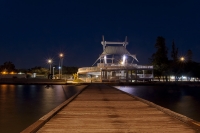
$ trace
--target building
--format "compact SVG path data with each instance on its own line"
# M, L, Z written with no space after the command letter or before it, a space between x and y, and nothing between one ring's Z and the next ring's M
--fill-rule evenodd
M147 65L137 65L137 64L133 62L138 62L136 55L131 54L126 48L128 44L127 40L127 36L124 42L109 42L104 40L104 35L103 37L103 41L101 41L101 43L103 47L103 51L102 53L92 66L93 67L87 67L79 68L77 73L79 78L86 82L134 82L147 81L151 81L153 78L153 66Z

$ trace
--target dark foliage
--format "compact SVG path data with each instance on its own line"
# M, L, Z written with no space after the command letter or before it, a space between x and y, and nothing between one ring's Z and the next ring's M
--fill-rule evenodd
M159 77L159 81L161 76L165 76L167 81L168 67L169 67L167 53L168 55L168 50L165 44L165 38L164 38L160 36L158 36L156 42L155 47L157 50L152 56L150 60L154 67L154 72L155 76Z
M0 69L1 73L3 71L10 73L11 72L16 72L17 71L14 64L12 62L8 61L9 62L5 62L2 66L1 64Z
M150 59L151 62L154 67L154 76L158 77L159 81L160 79L160 77L165 77L166 81L168 81L168 76L173 75L175 76L175 80L177 81L181 79L182 76L187 76L188 79L186 80L190 81L191 79L191 77L200 78L200 64L192 60L192 56L193 54L191 50L189 50L187 51L185 59L183 60L178 59L178 49L175 45L174 40L172 43L172 47L171 56L172 60L168 60L167 56L168 50L166 46L165 45L165 39L162 37L158 37L156 41L155 47L157 50L152 56Z

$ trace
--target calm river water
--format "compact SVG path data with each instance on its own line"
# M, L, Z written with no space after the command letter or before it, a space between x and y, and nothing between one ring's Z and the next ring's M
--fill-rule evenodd
M170 86L115 86L115 87L132 95L134 95L144 99L152 102L156 104L169 109L173 111L181 114L191 118L195 120L200 122L200 87L186 87L178 86L180 87Z
M36 121L44 115L46 114L57 106L76 93L82 86L77 86L55 85L51 86L48 88L46 88L46 85L0 85L0 133L18 133Z

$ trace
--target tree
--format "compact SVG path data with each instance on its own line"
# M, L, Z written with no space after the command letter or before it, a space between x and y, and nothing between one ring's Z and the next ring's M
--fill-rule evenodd
M12 72L16 72L15 66L12 62L8 61L9 62L6 62L2 65L0 67L0 71L5 71L9 73Z
M172 49L171 54L172 60L170 64L170 69L171 73L175 76L175 80L179 80L178 79L177 75L179 70L178 59L178 48L176 48L174 41L173 39L172 45Z
M63 74L71 74L79 72L78 71L78 67L71 67L63 66Z
M165 76L166 81L168 81L167 77L168 71L168 60L167 53L168 55L168 50L165 44L165 38L164 38L160 36L158 36L156 42L155 47L157 50L152 56L150 60L154 67L154 73L156 77L157 75L159 79L159 81L161 76Z
M190 49L188 50L186 55L187 59L188 62L192 62L192 58L193 54L191 50Z
M173 39L172 46L171 56L174 62L176 62L178 59L178 48L176 48L174 41Z
M49 70L45 68L37 66L32 68L31 67L30 72L33 73L42 74L47 75Z
M196 63L192 61L192 55L193 55L191 50L189 49L186 54L186 58L187 58L185 67L185 71L183 72L187 75L189 82L192 76L194 76L195 71L193 71L197 69L195 69L196 67Z

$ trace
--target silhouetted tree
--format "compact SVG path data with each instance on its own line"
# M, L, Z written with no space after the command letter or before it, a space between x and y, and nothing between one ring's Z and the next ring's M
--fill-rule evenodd
M167 53L168 55L168 50L165 44L165 38L164 38L160 36L158 36L156 42L155 47L157 50L152 56L150 60L154 67L154 73L156 77L157 75L159 79L159 81L161 76L165 76L166 81L168 81L167 77L168 73L168 67L169 69L168 60Z
M195 61L195 67L193 69L193 73L194 71L193 75L194 77L199 78L200 78L200 63L196 63Z
M192 60L193 54L191 50L189 49L186 54L187 60L187 62L192 62Z
M150 59L151 63L154 67L154 73L155 77L158 77L159 81L161 77L165 77L166 81L168 81L167 75L168 76L171 74L175 76L175 80L178 81L183 75L188 77L188 79L186 80L190 81L192 77L196 78L200 78L200 63L195 62L192 60L193 54L191 50L188 50L186 54L186 60L179 60L178 57L178 49L175 45L174 40L172 43L172 47L171 56L172 60L168 60L167 53L168 55L168 50L165 44L165 40L163 37L159 36L156 41L155 48L158 50L154 53L153 53Z
M37 66L32 68L31 68L29 72L34 73L47 75L49 70L46 68L41 67Z
M78 72L78 67L69 67L63 66L63 71L62 69L63 73L64 74L73 74Z
M178 47L177 49L173 40L172 45L172 47L171 56L174 62L176 62L178 59Z
M176 82L178 79L177 75L179 70L178 62L179 64L178 59L178 48L176 48L174 41L173 39L172 45L172 49L171 53L172 61L170 61L170 69L171 75L172 73L175 77Z
M9 62L6 62L2 65L0 67L0 71L5 71L9 73L14 71L15 73L16 71L15 66L12 62L8 61Z

